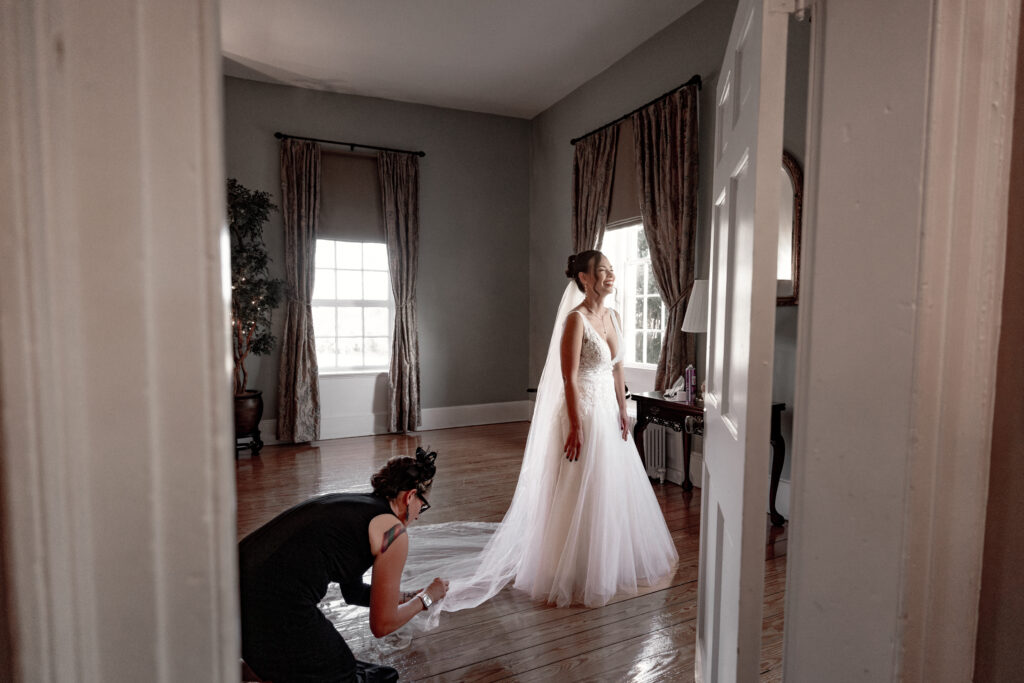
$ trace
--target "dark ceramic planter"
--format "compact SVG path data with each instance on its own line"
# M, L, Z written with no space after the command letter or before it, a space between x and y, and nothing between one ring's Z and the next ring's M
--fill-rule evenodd
M263 444L260 438L259 425L263 412L263 405L262 392L258 390L252 390L234 396L234 417L236 441L236 453L245 448L249 448L253 455L258 455ZM238 439L252 438L250 442L239 444Z

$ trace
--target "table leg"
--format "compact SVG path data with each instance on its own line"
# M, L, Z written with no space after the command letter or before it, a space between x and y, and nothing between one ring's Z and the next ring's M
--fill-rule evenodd
M690 478L690 467L692 443L692 435L684 430L682 434L683 438L683 461L684 479L682 485L683 491L690 491L694 488Z

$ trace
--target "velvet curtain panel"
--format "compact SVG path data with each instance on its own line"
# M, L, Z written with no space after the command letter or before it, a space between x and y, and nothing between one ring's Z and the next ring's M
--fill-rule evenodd
M680 332L686 305L692 289L697 208L698 162L698 89L697 85L688 85L633 114L638 194L645 234L650 250L653 273L667 310L668 318L655 380L656 390L663 390L682 374L687 364L695 362L696 344L693 336Z
M395 302L395 322L389 375L388 428L390 432L414 431L421 421L420 398L420 376L416 303L416 284L418 257L418 157L412 154L381 151L378 156L378 163L389 268Z
M316 229L319 218L321 177L321 153L318 145L308 141L284 139L281 146L280 161L285 232L285 262L287 297L284 328L282 333L278 391L277 438L282 441L298 443L317 440L320 432L320 406L317 359L311 307L315 262Z
M574 148L572 208L572 236L574 253L601 247L606 226L611 198L611 191L615 168L615 159L618 136L618 126L609 126L578 141Z

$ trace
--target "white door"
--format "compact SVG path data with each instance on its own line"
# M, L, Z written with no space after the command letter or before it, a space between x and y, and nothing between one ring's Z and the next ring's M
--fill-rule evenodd
M719 78L716 99L709 321L698 614L695 680L708 682L757 680L760 647L767 498L769 483L769 438L777 269L778 175L781 162L787 28L788 13L778 10L780 0L740 0Z

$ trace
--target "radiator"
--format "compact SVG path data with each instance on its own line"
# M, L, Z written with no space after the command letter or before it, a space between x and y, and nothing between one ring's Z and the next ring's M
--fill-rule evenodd
M648 477L658 479L660 483L664 483L667 467L668 443L667 438L668 430L654 424L649 424L643 433L644 463ZM629 421L630 432L635 427L636 421L635 416L630 416Z

